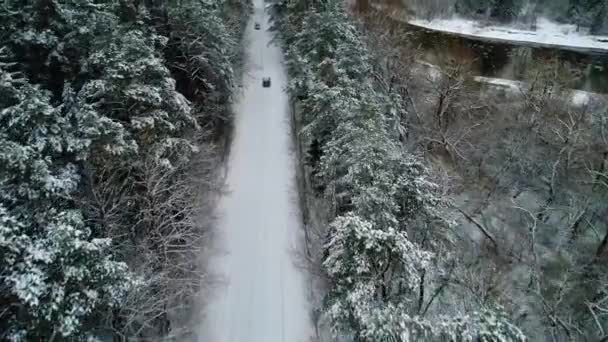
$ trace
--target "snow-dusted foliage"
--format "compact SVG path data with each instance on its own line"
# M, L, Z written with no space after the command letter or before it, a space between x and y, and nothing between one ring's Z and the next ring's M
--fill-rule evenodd
M53 336L74 337L80 333L81 324L97 310L116 305L121 301L132 282L125 263L114 261L109 251L111 240L93 237L82 214L73 201L80 177L75 162L85 157L91 140L79 132L89 130L91 122L82 122L75 116L65 114L49 104L49 93L31 85L16 73L9 72L9 65L3 64L0 68L0 258L1 313L0 338L12 340L42 340Z
M212 209L196 207L211 200L196 197L214 191L217 154L209 137L221 138L228 117L226 108L232 91L233 67L238 61L238 47L247 1L184 1L6 0L0 6L0 49L2 56L0 79L0 244L0 340L83 340L86 335L113 335L117 338L155 339L170 332L177 335L180 329L170 325L169 315L187 311L203 279L197 260L203 234L212 220L200 216ZM231 28L224 24L231 15L241 19Z
M234 0L226 1L186 1L169 7L167 15L169 31L164 34L169 38L165 52L166 58L171 61L170 67L178 83L178 89L190 100L195 104L194 115L198 118L205 116L205 124L215 127L219 127L227 122L230 115L230 95L236 81L234 68L239 67L241 55L240 45L238 40L243 30L248 17L244 15L248 9L245 5L246 1ZM245 11L236 17L232 11Z
M302 1L284 1L275 3L273 8L276 27L285 46L291 81L288 89L293 98L298 99L303 123L302 135L315 146L315 155L310 158L315 188L323 190L323 197L332 207L324 253L323 268L331 280L329 292L325 299L325 313L336 335L350 335L358 341L416 341L423 338L474 341L521 341L526 338L497 311L479 308L479 313L461 313L450 307L434 310L452 315L433 314L424 316L423 303L432 304L421 289L436 286L449 255L444 251L450 244L449 223L440 216L440 209L444 204L436 194L437 187L430 179L429 172L419 158L403 151L397 140L401 131L398 118L402 109L398 107L394 94L382 92L375 84L369 55L357 30L350 22L341 2L331 0L313 4Z
M608 9L608 3L600 0L529 0L525 1L519 0L455 0L452 6L457 15L478 19L507 22L521 22L532 21L533 25L538 17L547 17L563 23L575 24L579 28L588 28L592 34L605 34L608 29L607 13ZM446 1L443 5L445 9L450 4Z
M16 0L7 0L0 7L0 28L3 32L0 36L0 44L9 46L15 56L15 60L22 63L21 67L22 71L26 72L31 82L43 84L52 94L54 98L61 95L65 83L81 83L76 77L81 70L81 64L87 57L94 45L103 45L108 37L118 24L112 3L87 0L69 0L53 1L31 0L24 1Z
M169 155L179 155L185 158L196 149L184 134L186 129L195 129L199 126L192 115L189 101L175 89L175 81L171 76L162 59L157 56L157 49L162 48L167 39L154 34L147 34L139 30L131 30L124 32L118 31L112 40L98 51L92 53L84 66L91 78L81 89L78 96L82 98L82 102L90 105L97 111L117 124L117 138L102 142L101 150L112 155L123 155L130 152L152 155L158 160L170 166L171 162L167 159Z

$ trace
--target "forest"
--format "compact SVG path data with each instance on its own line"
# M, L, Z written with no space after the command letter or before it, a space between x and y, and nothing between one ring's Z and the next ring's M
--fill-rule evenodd
M608 338L608 279L606 273L608 251L606 131L608 100L599 93L583 101L573 100L571 84L578 77L576 68L557 56L546 60L528 59L524 79L515 89L480 84L467 64L449 57L436 66L421 61L423 53L412 38L414 34L394 24L382 12L354 13L340 1L279 1L273 6L276 29L285 48L291 80L288 90L293 100L303 164L305 220L308 237L306 258L323 294L315 298L317 330L331 329L332 335L322 340L385 341L599 341Z
M457 302L440 304L435 299L440 295L455 265L451 252L454 237L448 219L440 213L447 205L422 158L403 149L401 142L405 134L400 117L405 114L404 99L389 87L384 87L373 68L375 56L368 51L363 37L351 21L343 5L336 0L312 5L302 2L279 2L274 6L276 24L287 49L288 66L291 78L289 92L297 101L301 124L301 139L309 150L307 161L312 201L319 203L309 224L313 241L311 262L318 267L328 292L320 301L321 313L318 317L328 323L335 336L349 336L358 341L382 341L474 339L524 341L525 337L515 325L511 324L499 306L490 304L469 309Z
M119 341L173 339L188 331L187 321L196 306L195 296L204 288L202 263L196 262L212 221L212 203L218 192L218 171L231 121L229 106L233 88L238 81L241 62L240 39L251 8L247 1L71 0L10 0L0 3L0 341L83 341L98 338Z
M268 7L276 42L282 47L289 80L285 89L291 102L297 169L306 248L300 260L312 280L311 313L318 341L378 342L433 341L608 341L608 95L572 91L581 70L556 54L537 60L530 47L518 48L521 80L502 86L482 83L466 61L438 56L431 65L411 33L379 11L357 13L341 0L274 0ZM235 114L231 108L246 64L243 50L253 5L245 0L4 0L0 5L0 341L181 341L200 325L200 312L210 294L210 277L204 258L215 227L217 199L224 194L224 168ZM409 11L423 17L457 15L480 21L533 24L536 16L577 25L594 34L607 34L607 2L594 0L491 0L402 0Z
M527 24L533 28L536 21L539 17L544 17L560 23L573 24L580 28L588 28L591 34L604 35L608 34L608 3L603 0L401 0L401 4L417 15L429 19L436 17L442 17L454 15L475 19L506 24L514 23Z

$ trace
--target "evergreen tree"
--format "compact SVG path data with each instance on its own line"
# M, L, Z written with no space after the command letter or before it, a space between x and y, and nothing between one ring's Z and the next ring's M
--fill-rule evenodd
M191 114L190 104L183 96L175 90L175 82L156 51L161 50L167 39L153 34L147 34L137 29L118 33L108 45L91 54L85 65L89 78L78 94L81 103L87 103L106 118L115 123L118 130L113 136L121 138L113 141L102 141L101 151L114 155L121 155L125 153L139 153L143 156L149 154L170 166L171 162L167 157L178 155L185 158L196 149L184 136L186 131L198 128L196 120Z
M293 97L302 99L301 110L304 125L302 133L306 140L316 142L315 148L321 156L313 172L333 215L328 223L328 234L324 252L323 266L330 279L331 287L325 299L325 313L336 335L348 335L359 341L406 340L426 336L483 339L523 340L521 333L502 316L489 309L488 320L483 320L476 314L447 319L443 317L425 318L418 316L414 302L425 274L439 274L443 256L435 254L441 244L448 243L447 223L439 214L440 201L434 194L436 187L428 178L428 171L418 159L403 152L397 142L398 134L394 123L400 109L393 106L392 94L384 94L375 87L370 75L369 55L340 2L334 1L312 4L301 1L275 3L274 10L278 31L287 49L287 63L292 78L289 89Z
M3 339L24 340L44 340L54 337L74 337L84 332L82 325L100 309L118 304L131 284L130 275L124 263L114 261L108 250L111 241L93 236L74 200L79 181L77 162L86 157L90 139L79 132L92 129L76 117L62 113L61 109L49 105L49 93L32 86L23 76L9 71L10 65L3 63L0 67L0 194L0 285L2 289L0 335Z
M592 15L590 30L590 33L597 35L604 34L608 34L608 3L604 2L598 2L595 6L591 7L593 9L589 12L593 14Z
M490 0L486 1L476 0L455 0L454 7L456 13L462 16L477 19L492 19L499 22L506 23L516 21L524 8L530 9L534 9L531 14L535 17L540 10L542 15L560 22L576 24L579 27L589 28L592 34L600 34L608 32L608 15L606 14L608 2L600 0L532 0L528 1L520 0ZM526 19L526 15L519 20Z
M490 9L496 7L500 0L478 1L480 0L456 0L455 5L455 11L459 14L468 17L473 17L484 18L488 16Z
M167 325L158 318L166 315L174 298L197 290L168 289L176 283L163 278L168 274L178 279L201 278L194 265L173 265L157 241L167 238L166 226L177 227L177 234L191 233L192 214L184 209L189 200L175 194L191 194L185 190L192 155L200 150L212 154L209 142L200 138L199 121L221 133L211 122L226 122L234 72L240 52L237 42L247 19L245 1L184 1L6 0L0 6L0 47L9 47L11 64L2 64L0 78L0 142L2 146L0 176L0 282L3 290L0 300L0 339L31 340L65 339L82 340L102 321L128 338ZM151 297L172 292L177 294L154 301L163 304L146 311ZM149 186L159 176L163 188L171 189L171 197ZM161 260L152 267L141 268L142 250L147 258ZM183 240L170 241L184 253L194 242ZM109 199L122 204L108 213L103 200ZM127 264L139 273L135 277L127 269ZM134 285L133 279L147 279ZM127 290L129 301L122 301Z
M51 92L53 102L59 102L65 85L70 84L78 88L83 84L79 75L82 65L95 46L105 45L112 32L118 25L111 3L100 3L88 0L64 0L60 1L38 0L8 0L0 8L0 27L6 32L0 44L9 46L15 55L15 60L21 61L21 67L31 81L41 85Z
M225 3L215 2L186 1L167 7L167 25L171 29L163 34L169 38L165 50L165 57L177 83L177 89L189 100L196 104L193 114L199 120L203 120L216 127L221 127L230 117L230 96L235 80L234 66L239 65L240 47L234 36L236 28L232 28L226 25L233 22L235 18L223 12ZM247 17L239 18L242 22L239 27L243 28ZM234 3L230 1L230 6L241 8ZM165 31L160 29L161 34Z
M518 0L502 0L494 3L491 7L490 13L492 18L496 18L498 21L507 23L517 19L522 7L522 1Z

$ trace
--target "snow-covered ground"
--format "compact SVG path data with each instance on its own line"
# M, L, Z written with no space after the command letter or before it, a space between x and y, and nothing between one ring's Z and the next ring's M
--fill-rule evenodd
M526 83L519 81L505 79L476 76L474 77L475 81L492 86L496 86L508 89L511 91L516 92L522 91L526 89L527 85ZM570 90L569 93L571 103L576 106L583 106L588 104L592 99L601 97L602 95L596 93L583 91L579 90Z
M475 81L491 87L498 87L507 90L512 93L518 93L524 91L528 86L525 82L501 78L497 78L478 76L474 76ZM576 106L584 106L594 99L603 97L604 95L596 93L572 89L568 92L572 104ZM418 59L416 64L423 68L419 70L425 73L433 80L438 79L441 75L442 71L439 67L430 63Z
M517 28L511 26L483 25L477 21L464 19L455 17L448 19L435 19L430 21L418 19L411 19L407 21L411 24L433 30L452 33L457 35L494 41L513 42L537 46L550 47L556 47L579 51L585 51L608 52L608 36L596 36L590 35L583 29L577 32L575 25L559 24L540 17L537 22L537 27L535 31Z
M302 243L295 182L295 163L291 146L288 97L283 90L287 81L281 49L270 43L272 36L263 8L263 0L256 0L253 21L261 23L261 30L255 30L251 21L246 35L248 64L244 79L242 98L235 105L236 119L235 136L232 145L227 179L229 189L220 206L220 228L217 246L220 251L211 261L211 268L222 276L222 282L208 300L206 315L199 334L199 341L212 342L309 342L314 330L310 322L306 275L296 264L295 251ZM262 79L265 75L271 77L271 88L262 88Z

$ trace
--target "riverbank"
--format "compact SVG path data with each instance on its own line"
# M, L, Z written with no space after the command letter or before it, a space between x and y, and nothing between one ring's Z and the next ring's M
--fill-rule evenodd
M501 42L547 48L556 48L586 53L608 54L608 36L599 36L591 35L583 29L577 30L576 25L561 24L542 18L538 19L535 30L527 29L511 25L487 25L477 21L456 17L446 19L435 19L431 20L413 19L407 20L408 24L431 30L439 31L473 39L485 40L495 42Z
M476 37L467 33L467 31L453 33L446 30L437 30L421 24L404 13L402 9L385 6L373 5L365 12L358 12L358 16L364 18L380 18L382 24L400 33L394 38L409 46L409 49L421 59L435 65L442 65L450 61L467 66L475 76L506 79L520 81L525 79L530 71L542 65L555 62L563 63L572 73L569 86L574 89L598 93L608 93L608 42L597 44L594 49L562 49L556 46L549 47L507 39L497 40ZM564 25L564 39L575 37L566 33L575 31L574 27ZM539 40L551 33L543 32L534 39ZM558 26L550 28L554 31L559 31ZM541 27L552 24L540 23ZM604 40L595 36L595 40ZM432 20L426 24L437 22ZM606 50L598 49L605 46ZM454 23L452 30L456 31Z

